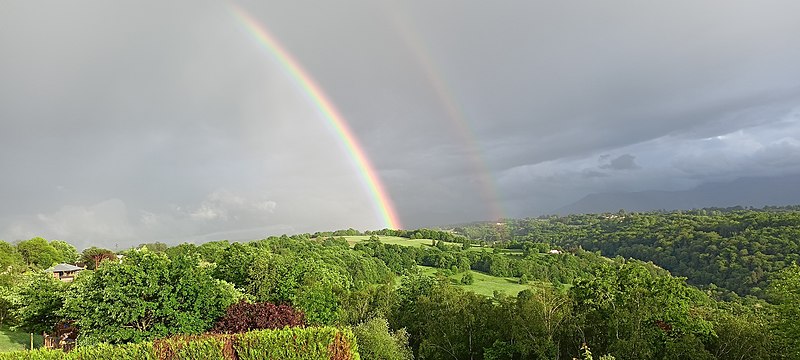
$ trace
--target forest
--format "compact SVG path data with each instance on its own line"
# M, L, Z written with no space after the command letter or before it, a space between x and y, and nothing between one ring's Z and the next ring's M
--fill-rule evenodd
M800 211L795 208L759 209L708 209L695 211L577 215L467 224L441 229L358 231L354 229L273 237L247 242L216 241L199 244L148 243L117 252L92 246L80 252L67 242L34 238L13 244L0 241L0 327L35 333L47 332L65 321L77 327L81 346L139 344L184 335L241 333L258 329L303 328L337 328L352 333L362 359L800 359L800 235ZM525 288L515 293L496 291L490 297L466 290L477 274L513 280ZM61 282L45 271L55 263L85 263L86 267L72 282ZM408 244L388 238L407 238Z

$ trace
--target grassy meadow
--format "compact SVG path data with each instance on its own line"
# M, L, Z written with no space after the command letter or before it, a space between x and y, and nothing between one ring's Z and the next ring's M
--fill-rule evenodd
M13 331L7 326L0 327L0 352L7 352L12 351L25 350L30 348L30 334L25 332ZM41 335L34 334L34 347L41 347L43 341Z
M421 247L425 246L432 247L432 239L411 239L402 237L390 236L379 236L380 241L385 244L389 244L405 246L410 246ZM356 243L369 240L370 236L343 236L352 248ZM523 250L517 249L501 249L501 253L512 254L521 254ZM473 251L480 251L482 250L493 251L493 248L481 247L477 245L474 245L468 250ZM450 245L459 245L454 243L446 243Z
M516 296L520 291L528 289L532 286L536 287L551 286L551 285L538 282L531 282L527 285L519 284L519 278L509 277L497 277L476 271L472 271L474 282L468 286L460 283L461 278L464 276L464 272L447 276L449 279L453 280L455 285L469 291L488 296L493 296L495 291L503 293L510 296ZM433 267L419 266L420 271L427 275L434 276L441 270Z

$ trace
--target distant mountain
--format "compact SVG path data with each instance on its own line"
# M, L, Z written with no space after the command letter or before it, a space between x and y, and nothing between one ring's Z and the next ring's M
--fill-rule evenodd
M682 191L654 191L600 193L588 195L576 202L558 209L554 213L562 215L567 214L615 212L621 209L628 211L677 210L684 210L708 207L718 207L751 206L756 207L800 204L800 174L780 177L748 177L725 183L712 183L704 184L693 189Z

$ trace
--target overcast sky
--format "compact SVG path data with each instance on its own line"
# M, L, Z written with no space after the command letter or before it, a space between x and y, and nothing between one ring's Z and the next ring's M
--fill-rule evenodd
M435 1L238 1L238 5L273 33L317 82L344 116L375 166L406 228L543 214L595 192L688 189L707 182L728 181L744 176L778 176L800 173L800 1ZM135 243L241 239L343 228L378 229L384 226L350 156L317 110L279 63L252 38L233 14L231 1L0 1L0 239L11 241L37 236L65 240L82 247L91 244L122 248Z

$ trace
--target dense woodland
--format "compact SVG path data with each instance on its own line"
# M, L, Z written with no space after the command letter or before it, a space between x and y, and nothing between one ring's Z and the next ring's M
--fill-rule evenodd
M793 208L753 210L725 209L664 213L578 215L463 225L444 230L383 230L364 233L351 229L334 232L274 237L245 243L215 242L170 246L160 243L145 244L121 252L121 261L109 249L89 248L80 253L68 243L37 238L12 244L0 242L0 322L31 332L48 331L61 321L72 321L80 328L80 343L139 343L178 334L225 333L264 328L332 326L353 329L363 359L751 359L800 359L800 268L797 264L800 239L800 212ZM517 294L496 293L491 298L466 291L459 285L471 282L473 272L515 278L529 288ZM79 261L95 269L79 273L74 282L64 284L42 270L56 263ZM380 241L389 236L431 240L426 246L403 246ZM350 245L344 237L364 234L371 238ZM440 269L437 276L422 275L419 265Z

